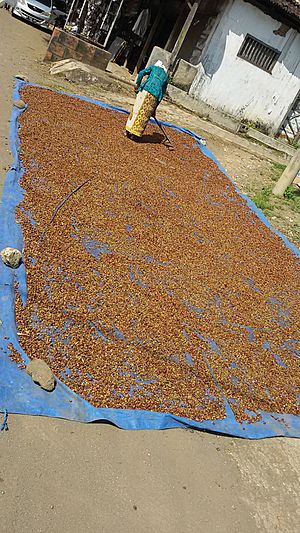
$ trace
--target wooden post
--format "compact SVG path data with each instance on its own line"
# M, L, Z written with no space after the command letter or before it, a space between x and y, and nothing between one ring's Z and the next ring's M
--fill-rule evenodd
M287 187L292 184L292 183L300 170L300 148L298 148L296 152L276 184L273 189L272 192L275 196L282 197Z
M158 26L161 19L162 13L161 8L158 12L156 17L150 30L147 38L136 65L134 72L135 76L139 71L141 66L152 40L156 30Z
M199 6L200 2L196 1L197 2L194 2L192 6L189 14L184 24L171 53L170 65L170 69L173 70L179 53L188 32L192 23Z
M174 37L179 31L180 26L182 23L183 16L184 12L187 8L187 7L183 2L183 4L180 11L176 21L172 30L170 34L167 42L165 46L165 50L170 51L169 49Z

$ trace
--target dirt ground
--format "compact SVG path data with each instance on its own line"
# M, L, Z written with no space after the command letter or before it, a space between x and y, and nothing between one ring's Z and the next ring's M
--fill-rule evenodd
M142 533L149 533L159 529L162 533L267 532L294 533L300 529L299 498L299 476L300 466L299 441L279 438L260 441L250 441L186 430L125 432L106 424L83 424L51 419L9 415L9 431L0 433L0 505L1 529L2 533L52 532L79 533L88 531L106 533L134 531ZM32 81L47 85L57 85L57 80L50 79L47 68L42 62L48 39L48 35L12 17L1 8L0 13L0 136L0 166L2 180L11 161L7 142L13 80L13 75L21 71ZM276 169L272 163L260 160L244 151L209 137L208 144L228 171L245 191L261 190L261 182L269 184ZM186 114L164 106L160 115L168 114L169 121L185 120ZM102 93L102 97L116 103L121 99L130 106L130 97ZM187 117L188 124L191 128L192 119Z

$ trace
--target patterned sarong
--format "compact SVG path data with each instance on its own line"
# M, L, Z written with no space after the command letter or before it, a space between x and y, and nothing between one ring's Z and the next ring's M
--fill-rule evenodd
M153 115L155 111L158 104L157 99L147 91L143 90L137 94L134 106L132 111L127 121L126 130L130 133L138 137L142 136L148 122Z

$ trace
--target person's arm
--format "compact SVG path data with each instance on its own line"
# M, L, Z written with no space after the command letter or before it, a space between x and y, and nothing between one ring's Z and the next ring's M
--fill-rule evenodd
M151 66L144 69L139 72L136 81L136 85L138 88L142 81L145 76L149 76L151 72L152 68Z

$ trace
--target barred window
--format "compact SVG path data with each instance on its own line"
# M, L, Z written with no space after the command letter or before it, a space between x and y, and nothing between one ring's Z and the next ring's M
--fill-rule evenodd
M263 70L271 74L274 67L279 57L281 52L267 45L255 38L248 34L245 38L243 43L238 53L238 57L239 57L245 60Z

